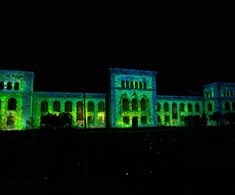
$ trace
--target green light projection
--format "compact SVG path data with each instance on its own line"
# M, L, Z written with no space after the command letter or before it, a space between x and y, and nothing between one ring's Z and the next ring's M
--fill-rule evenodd
M1 109L0 113L1 119L0 118L1 124L0 129L12 130L16 129L21 129L23 128L23 124L22 115L23 114L22 109L23 108L22 103L22 94L18 93L11 94L7 93L5 94L1 94ZM12 98L16 99L16 104L17 106L15 110L9 110L8 107L8 102L10 98Z
M35 128L40 128L40 122L41 116L49 113L57 115L62 112L67 112L66 107L66 102L71 101L71 111L69 112L72 116L72 124L73 128L105 128L106 126L105 98L106 94L90 93L79 93L57 92L34 92L34 98L33 105L34 109L33 113L34 123ZM48 103L48 109L45 111L41 111L41 105L43 101ZM59 110L54 110L53 103L57 101L59 102ZM99 109L99 105L103 103L104 107ZM92 102L93 106L89 108L89 102ZM80 102L81 107L78 106L78 102ZM79 113L83 114L79 117ZM85 101L85 106L83 105Z
M235 83L221 82L217 82L209 84L203 86L203 90L205 106L205 110L207 117L209 120L209 124L212 125L216 125L216 122L212 120L211 121L212 115L213 113L218 111L219 112L222 114L228 112L235 112L235 107L231 106L235 104ZM230 105L230 108L228 109L227 110L226 105Z
M4 70L0 70L0 99L1 103L0 116L0 129L5 130L18 130L25 129L26 121L31 115L31 111L32 107L31 105L31 101L33 86L34 72L20 71Z
M184 117L190 115L201 115L203 111L203 101L202 97L188 96L159 96L161 95L157 96L157 108L158 122L159 126L184 126Z
M156 113L155 105L156 101L156 81L155 83L156 72L150 71L131 70L115 68L110 68L110 75L111 73L110 82L111 87L110 94L110 122L112 128L128 128L133 126L133 120L137 117L137 123L139 127L152 127L157 125L156 115L153 113Z
M235 112L235 83L230 83L220 82L208 84L203 86L203 96L163 96L157 94L156 79L156 71L137 70L129 69L110 68L110 76L109 105L106 101L106 94L99 93L53 92L39 92L33 91L34 76L34 72L7 70L0 70L0 130L23 130L29 128L40 128L40 120L43 115L49 113L57 115L62 112L69 112L72 116L74 128L106 128L106 123L108 119L111 128L129 128L135 125L139 127L170 126L184 126L184 117L190 115L202 115L204 110L208 119L208 125L216 125L215 121L211 121L211 117L214 112L218 111L222 114L228 112ZM106 106L109 112L107 117Z

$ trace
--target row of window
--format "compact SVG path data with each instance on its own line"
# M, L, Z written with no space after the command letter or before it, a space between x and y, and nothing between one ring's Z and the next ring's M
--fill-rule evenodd
M130 124L130 117L128 116L124 116L123 119L123 123L126 124ZM140 122L142 123L140 124L147 124L147 116L141 116Z
M143 89L147 89L147 84L144 80L144 82L132 81L122 81L122 88L128 88Z
M123 111L129 111L130 109L129 100L127 98L123 98L122 101L122 107ZM138 102L136 98L133 98L131 101L131 110L134 111L138 111ZM142 98L140 102L140 107L141 111L146 111L147 109L147 100L144 98Z
M169 112L169 103L165 102L163 105L163 109L165 112ZM180 112L185 112L185 105L184 103L180 103L179 108L180 106ZM193 105L190 103L188 103L187 106L188 112L192 112L193 110ZM177 110L177 105L178 104L174 103L172 105L172 110L174 113L177 112L178 108ZM199 103L196 103L195 106L195 112L200 112L200 107ZM157 111L160 112L161 110L161 105L158 101L157 106Z
M168 115L164 115L164 121L162 121L160 115L157 116L158 120L158 123L161 124L163 122L169 123L170 121L170 116ZM178 124L177 123L178 118L173 115L172 114L172 119L174 124ZM182 116L181 114L180 119L181 122L184 121L185 116L183 114Z
M10 110L16 110L17 106L17 102L15 98L9 98L8 102L8 106L7 109ZM59 101L54 101L53 104L53 111L60 112L61 108L60 108L61 106ZM48 112L48 102L46 101L42 101L41 104L41 112ZM66 101L65 104L65 112L72 112L72 102L70 101ZM100 101L98 104L98 112L104 112L105 110L105 106L103 101ZM94 112L94 102L90 101L88 103L88 109L87 107L88 112ZM79 101L78 103L77 101L77 110L81 110L82 107L83 109L83 102ZM0 100L0 110L1 108L1 98Z
M235 101L234 103L233 101L231 105L230 102L226 102L225 101L224 106L225 111L235 111ZM165 112L169 112L169 103L165 102L163 105L163 108ZM212 111L213 111L213 108L212 103L209 102L207 105L207 109L205 110ZM177 111L177 104L175 103L172 104L172 109L173 113L176 113ZM193 111L193 107L191 103L189 103L187 104L188 112L192 112ZM185 112L185 105L184 103L180 103L180 112ZM195 112L200 112L200 107L198 103L196 103L195 106ZM161 108L161 106L159 102L157 104L157 111L160 112Z
M89 116L88 115L87 120L88 125L93 125L94 123L94 116ZM98 119L98 124L101 125L102 123L102 126L105 121L103 117L104 116L99 116Z
M206 92L205 95L206 98L209 98L213 97L212 92Z
M17 106L17 102L15 98L9 98L8 103L8 105L7 109L10 110L16 110ZM225 102L224 107L225 111L235 111L235 102L231 102L233 103L231 105L230 102ZM129 111L129 100L125 98L123 100L122 98L123 111ZM53 104L53 111L60 112L61 108L61 105L59 101L54 101ZM72 102L70 101L66 101L64 107L65 105L65 112L72 112ZM41 112L48 112L48 102L46 101L42 101L41 104ZM103 101L98 102L98 112L104 112L105 110L105 105ZM142 98L141 101L141 111L145 111L147 110L147 106L146 99ZM138 110L138 108L137 99L133 98L131 104L132 110ZM94 102L90 101L88 103L88 109L87 107L88 112L94 112ZM79 112L83 112L83 102L79 101L77 103L77 111ZM178 104L174 103L172 105L172 110L174 116L177 112L177 105ZM169 103L165 102L163 106L165 112L169 112ZM207 110L209 111L213 111L213 108L212 103L208 103L207 106ZM180 106L180 112L185 112L185 104L181 103ZM188 112L192 112L193 105L190 103L187 104L188 110ZM200 112L200 107L198 103L196 103L195 106L195 112ZM159 102L157 104L157 111L160 112L161 108L161 106ZM0 110L1 108L1 98L0 100Z
M230 90L230 92L228 91L226 92L222 92L222 97L235 97L235 92L231 92Z
M222 93L221 91L221 96L224 97L235 97L235 92L229 91L223 91ZM206 98L212 98L213 96L212 92L206 92L205 95Z
M235 111L235 101L234 103L233 101L231 106L230 102L225 102L224 105L224 110L227 111ZM212 103L208 103L207 108L208 111L213 111L213 108Z
M2 80L0 83L0 90L5 90L3 89L12 90L19 90L19 82L15 82L15 83L10 82L4 83Z
M61 110L61 103L57 100L53 102L53 111L58 112L62 111ZM65 111L66 112L72 112L72 102L70 101L66 101L64 105ZM42 101L41 104L41 112L48 112L48 101ZM95 108L94 103L95 102L89 101L87 105L88 105L87 110L89 112L94 112ZM98 104L98 112L104 112L105 110L105 105L103 101L100 101ZM78 111L81 111L81 108L83 111L83 102L79 101L78 101L76 106Z
M234 103L233 101L231 106L230 102L225 102L225 111L235 111L235 101Z

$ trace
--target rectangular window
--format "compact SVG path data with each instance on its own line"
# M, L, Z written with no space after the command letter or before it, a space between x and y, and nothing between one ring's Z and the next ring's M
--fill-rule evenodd
M93 124L94 123L94 119L93 116L88 116L88 124Z
M182 122L184 121L185 116L183 115L180 117Z
M123 123L125 124L129 124L129 117L125 116L123 118Z
M165 115L165 122L169 122L170 121L170 117L167 115Z
M177 120L178 117L176 112L175 114L173 111L172 118L173 119Z
M147 116L141 116L141 124L147 124Z

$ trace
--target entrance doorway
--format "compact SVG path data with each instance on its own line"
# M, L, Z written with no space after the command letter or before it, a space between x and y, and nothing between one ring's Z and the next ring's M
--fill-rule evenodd
M132 120L132 128L138 128L138 117L133 117Z

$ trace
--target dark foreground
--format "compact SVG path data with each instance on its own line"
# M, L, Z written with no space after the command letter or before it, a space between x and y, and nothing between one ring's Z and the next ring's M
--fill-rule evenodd
M97 133L89 130L84 133L73 130L53 130L14 132L0 132L0 195L11 194L47 194L56 195L61 194L65 195L70 194L83 195L90 194L135 195L190 194L219 194L224 195L231 194L235 194L235 186L234 182L235 172L235 134L232 128L205 128L201 137L194 142L190 142L185 133L185 128L170 128L166 129L159 129L148 131L148 129L124 131L106 131L99 129Z

